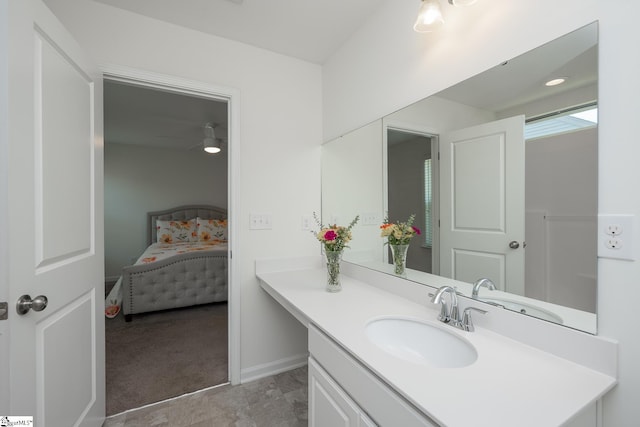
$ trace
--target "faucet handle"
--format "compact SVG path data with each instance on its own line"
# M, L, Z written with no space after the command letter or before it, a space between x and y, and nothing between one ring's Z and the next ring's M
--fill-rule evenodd
M468 307L464 309L461 324L461 328L466 331L470 332L474 332L474 326L472 321L471 312L472 310L478 312L485 315L488 311L473 307Z

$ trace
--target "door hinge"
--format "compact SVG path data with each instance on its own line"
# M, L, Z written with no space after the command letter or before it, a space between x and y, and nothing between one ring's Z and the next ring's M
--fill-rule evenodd
M6 302L0 302L0 320L7 320L8 318L8 303Z

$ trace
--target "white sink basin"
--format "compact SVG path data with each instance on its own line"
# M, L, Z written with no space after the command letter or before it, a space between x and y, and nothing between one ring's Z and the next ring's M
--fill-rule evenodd
M366 335L371 342L387 352L401 359L418 364L426 364L442 368L454 368L468 366L477 360L477 352L471 343L453 333L445 330L451 326L444 325L440 327L414 319L392 317L394 318L381 318L370 321L365 328Z
M542 308L524 303L506 299L496 298L482 298L481 301L498 304L504 306L506 309L511 310L532 316L540 319L562 324L563 322L561 317L556 314Z

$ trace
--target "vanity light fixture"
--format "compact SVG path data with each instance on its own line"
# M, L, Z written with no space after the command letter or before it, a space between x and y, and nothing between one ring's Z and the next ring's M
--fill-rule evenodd
M455 6L468 6L472 5L478 1L476 0L448 0L449 4L451 4Z
M444 22L440 5L438 0L422 0L422 4L419 10L417 18L413 28L417 32L423 33L435 31L441 27Z
M205 137L203 141L204 151L208 153L213 154L217 153L221 151L220 144L220 140L215 137L215 132L214 127L211 123L207 123L204 127L204 131Z
M416 32L423 33L436 31L444 24L444 20L439 0L421 0L422 4L419 10L417 18L413 27ZM474 4L478 0L448 0L448 3L454 6L468 6Z

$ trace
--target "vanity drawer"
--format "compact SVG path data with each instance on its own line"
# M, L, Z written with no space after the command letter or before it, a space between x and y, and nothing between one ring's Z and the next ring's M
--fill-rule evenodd
M437 427L438 425L391 389L381 380L347 353L337 344L314 326L309 324L309 350L311 355L324 369L373 420L378 425L384 427Z

